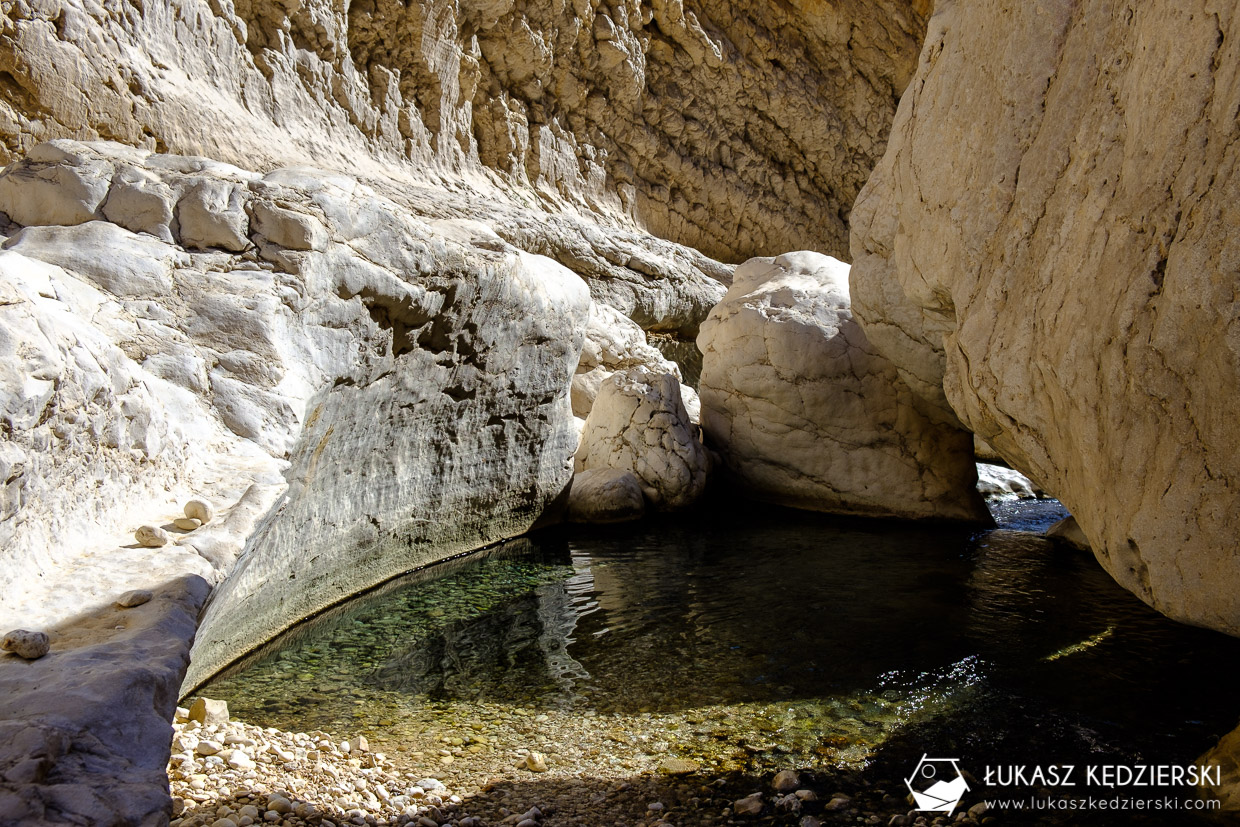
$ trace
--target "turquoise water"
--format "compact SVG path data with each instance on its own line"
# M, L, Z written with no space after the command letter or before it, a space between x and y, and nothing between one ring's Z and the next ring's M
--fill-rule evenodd
M840 519L743 502L625 527L557 529L399 580L296 629L202 690L229 701L234 714L254 723L292 729L436 739L467 721L494 746L508 745L504 720L539 716L553 740L558 727L580 726L584 710L604 727L638 724L670 732L661 748L609 759L638 772L665 753L690 758L711 771L762 772L787 765L871 768L894 775L924 752L960 756L967 765L1059 763L1185 763L1195 758L1235 725L1240 706L1234 680L1240 640L1170 622L1115 585L1090 557L1032 534L1064 514L1055 502L1003 505L999 530L980 532L957 527ZM605 768L585 749L576 766L601 773ZM472 744L479 761L491 749Z

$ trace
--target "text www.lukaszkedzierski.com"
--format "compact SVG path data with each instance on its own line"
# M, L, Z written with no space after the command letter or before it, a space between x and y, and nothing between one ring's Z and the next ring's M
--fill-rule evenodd
M1029 811L1138 811L1203 811L1220 809L1221 802L1215 799L1181 798L1176 797L1148 798L1105 797L1101 798L1041 798L1032 796L1022 799L999 799L986 801L987 809Z

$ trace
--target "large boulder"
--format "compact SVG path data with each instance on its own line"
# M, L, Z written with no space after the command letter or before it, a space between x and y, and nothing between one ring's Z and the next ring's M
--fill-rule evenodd
M718 450L732 478L759 497L794 507L851 514L977 520L990 518L977 491L971 436L939 416L899 379L894 365L877 352L851 314L848 287L848 265L820 253L801 252L750 260L736 270L732 287L701 328L698 343L703 355L701 386L702 425L709 443Z
M1235 149L1240 136L1240 11L1232 4L1161 0L1126 5L1093 0L1032 4L983 1L941 4L930 25L916 78L901 102L890 144L852 212L853 308L875 346L893 361L914 389L955 414L1012 466L1040 483L1072 512L1103 567L1124 587L1172 618L1240 635L1240 556L1235 553L1235 516L1240 510L1240 421L1230 413L1240 392L1240 306L1236 298L1240 185Z
M642 366L616 373L604 382L584 427L575 462L578 471L609 468L631 471L637 478L647 499L656 509L669 510L691 505L704 490L710 461L700 441L698 428L692 424L681 397L679 379L673 374L651 372Z

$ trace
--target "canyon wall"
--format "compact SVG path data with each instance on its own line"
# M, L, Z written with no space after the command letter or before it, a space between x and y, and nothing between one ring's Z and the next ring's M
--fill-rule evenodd
M852 305L872 342L899 366L908 384L959 418L1017 468L1058 497L1074 514L1102 565L1125 587L1161 612L1179 620L1240 635L1240 556L1236 556L1234 517L1240 504L1240 429L1229 408L1240 387L1240 313L1236 294L1240 257L1240 176L1240 14L1234 4L1197 0L1179 3L1064 0L1020 4L939 2L915 77L900 104L889 147L853 209Z
M54 138L107 139L163 152L205 156L255 169L300 162L360 176L446 181L472 177L471 187L515 192L524 205L574 209L622 223L635 222L656 234L728 261L810 247L844 256L850 206L882 150L898 98L911 76L930 4L927 0L747 3L701 0L435 0L407 3L400 0L162 0L132 4L85 0L14 0L0 22L0 162L19 157L37 143Z

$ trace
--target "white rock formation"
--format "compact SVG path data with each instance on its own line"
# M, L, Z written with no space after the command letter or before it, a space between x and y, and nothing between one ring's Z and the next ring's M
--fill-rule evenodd
M0 18L6 95L0 111L0 161L7 162L47 139L101 137L172 153L209 156L249 168L308 163L374 181L408 177L498 182L516 200L640 220L657 234L729 259L806 244L844 254L847 210L883 148L898 97L912 73L929 5L925 0L842 0L828 4L732 2L728 0L549 0L477 2L186 0L103 3L93 0L20 0ZM156 184L133 174L108 201L147 222L158 238L173 225ZM662 253L635 249L614 255L617 272L631 267L634 285L664 266ZM487 212L460 191L435 193L447 216L475 218ZM244 244L234 225L222 219L184 246ZM209 186L190 197L184 212L217 215L228 190ZM592 242L578 233L577 243L559 244L565 255L596 255ZM519 233L554 238L535 222L520 221Z
M698 341L703 357L701 388L702 425L709 443L719 451L731 476L754 495L795 507L851 514L986 520L989 515L976 491L971 436L938 418L898 378L895 367L875 351L849 310L848 265L825 255L801 252L751 260L737 269L731 289L702 326Z
M1240 139L1240 13L1234 5L1194 0L1117 5L1094 0L1030 5L983 0L940 5L931 23L916 79L902 99L888 150L852 210L853 306L874 345L896 364L914 389L952 411L1015 468L1040 482L1072 512L1101 563L1119 583L1171 618L1240 635L1240 555L1235 554L1235 516L1240 510L1240 422L1230 414L1240 390L1236 228L1240 221L1240 177L1233 148Z
M1035 499L1044 493L1035 483L1019 472L1006 467L989 463L977 463L978 490L986 500L994 500Z
M659 350L648 344L645 332L633 321L608 305L593 301L586 329L581 358L572 381L571 398L574 415L584 419L589 413L604 381L618 371L640 366L654 373L668 373L682 379L678 365L664 358ZM682 385L682 394L692 390Z
M664 510L684 507L695 501L705 488L709 464L697 427L691 423L680 395L680 385L676 376L668 373L653 373L642 366L615 373L603 383L586 423L576 457L576 466L579 471L595 469L617 469L631 471L639 480L642 492L653 507Z
M202 159L156 156L123 147L66 142L46 147L0 175L0 209L27 222L0 250L0 407L5 423L6 511L0 518L0 625L26 615L52 630L88 605L108 605L118 590L153 586L191 572L218 583L198 634L191 683L303 616L412 566L523 532L569 482L577 436L567 396L591 302L583 280L549 259L508 248L499 251L454 241L352 179L304 170L277 170L262 176ZM227 504L211 522L159 550L125 548L117 539L141 524L169 524L189 497ZM179 232L206 239L204 211L181 223L181 201L219 190L247 250L183 245ZM116 225L108 215L137 227L133 212L107 206L135 180L164 205L141 214L171 217L172 243Z
M602 524L638 520L646 514L646 505L641 483L632 471L613 468L594 468L582 471L574 475L566 510L566 518L571 522Z

